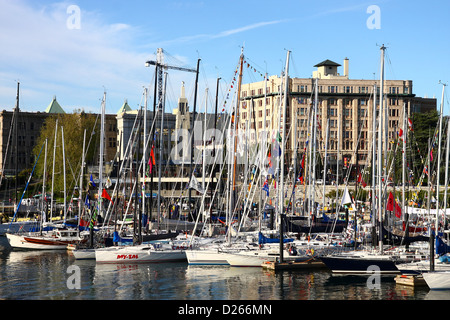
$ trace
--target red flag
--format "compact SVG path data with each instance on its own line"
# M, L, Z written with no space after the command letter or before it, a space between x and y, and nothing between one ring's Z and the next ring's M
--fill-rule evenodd
M104 198L108 200L112 203L113 203L111 198L108 193L107 193L105 189L103 189L102 194L102 198Z
M430 154L430 160L433 161L433 149L431 149Z
M363 179L361 173L359 173L358 178L358 183L361 183L363 187L366 187L367 185Z
M390 211L394 211L394 196L391 191L389 195L389 197L387 203L386 210Z
M399 205L397 201L395 203L395 216L398 218L400 218L402 213L401 211L401 207Z
M154 151L154 146L152 146L150 156L151 156L152 164L155 165L156 165Z
M408 125L410 130L413 131L415 131L413 129L413 125L411 119L408 118Z

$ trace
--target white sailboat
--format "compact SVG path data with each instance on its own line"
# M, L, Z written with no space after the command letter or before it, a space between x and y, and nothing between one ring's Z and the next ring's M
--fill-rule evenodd
M104 132L105 114L106 92L104 93L101 105L101 113L100 136L100 144L99 167L99 177L98 202L98 206L99 214L102 209L102 202L103 180L103 163L104 141ZM81 248L77 247L71 251L74 257L78 260L95 259L95 249L91 247L92 248ZM82 167L84 164L84 146L83 149L83 154ZM83 170L81 170L81 176L80 180L82 181L83 177ZM93 229L93 223L91 227ZM91 237L93 236L91 231ZM80 193L82 190L80 188Z
M422 275L429 288L432 290L450 290L450 270L446 270L448 271L438 271L423 273Z
M6 233L7 240L13 249L32 250L65 250L68 244L85 241L86 239L75 230L62 228L63 229L57 228L47 231L42 231L42 228L46 225L41 220L40 226L41 230L36 232L30 232ZM18 211L22 200L35 169L37 162L39 159L45 144L45 161L46 163L47 149L47 139L42 147L24 191L22 197L16 210L16 215ZM41 219L43 219L45 213L41 214ZM45 176L45 170L44 172L44 178Z

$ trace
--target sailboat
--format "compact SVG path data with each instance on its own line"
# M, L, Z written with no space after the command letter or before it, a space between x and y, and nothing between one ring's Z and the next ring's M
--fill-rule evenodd
M42 211L39 231L33 232L6 233L7 240L13 249L34 250L66 250L68 244L79 242L86 241L76 230L68 228L48 228L51 230L44 230L44 224L42 220L46 214ZM46 163L47 149L47 139L42 146L31 173L16 210L14 217L15 217L19 209L24 196L35 170L37 162L38 162L45 145L45 161ZM44 178L45 176L45 169L44 171ZM45 184L45 178L44 180L44 186Z
M95 250L95 258L97 263L127 263L131 262L147 263L170 262L186 261L186 250L192 246L184 239L180 240L172 239L162 241L158 241L150 243L142 243L141 238L137 244L126 246L116 246L105 248L100 248ZM159 104L157 112L164 114L164 103L163 96L159 96ZM197 63L197 68L195 84L195 97L197 92L200 58ZM152 137L148 137L145 142L145 146L147 146ZM156 63L156 73L158 72L158 68L162 68L164 67ZM161 155L159 159L160 167L163 160ZM154 119L156 119L156 111L154 114ZM166 85L164 85L164 92L166 89ZM140 163L144 162L143 158ZM162 186L159 183L159 188ZM162 135L162 130L160 134Z
M17 137L20 110L19 105L20 82L17 83L16 104L12 117L11 125L6 147L5 158L3 161L3 168L1 168L1 172L5 173L5 168L7 163L9 163L8 159L10 151L10 149L14 149L17 154L17 139L13 139L13 131ZM35 221L29 220L18 221L13 218L12 221L7 221L3 223L0 222L0 236L5 236L7 232L9 233L26 232L30 232L34 230L39 223ZM5 175L1 173L0 178L0 186L2 185ZM16 173L16 182L18 173L17 164L15 169ZM14 146L10 146L10 141L14 141Z
M385 45L380 47L381 53L380 90L380 107L378 129L378 156L377 160L378 178L378 185L377 204L373 203L373 209L377 208L379 225L379 249L374 248L365 250L361 250L320 257L321 261L334 273L371 274L368 268L374 265L379 273L398 274L400 271L396 264L412 261L423 258L422 253L414 254L401 249L385 251L383 248L383 231L384 229L382 215L384 211L382 198L384 197L382 178L382 135L383 123L386 123L387 119L383 119L385 114L384 85L384 63ZM375 125L373 131L373 149L375 155ZM374 103L374 118L376 113L376 103ZM374 100L376 97L376 92L374 87ZM375 163L375 157L372 161ZM375 177L371 181L375 181Z

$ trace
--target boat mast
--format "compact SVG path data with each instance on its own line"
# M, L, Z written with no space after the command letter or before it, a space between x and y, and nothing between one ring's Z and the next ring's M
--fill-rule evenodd
M408 213L406 209L405 196L406 192L405 188L406 180L406 123L407 119L406 114L406 103L404 103L403 108L403 119L402 128L403 132L402 155L402 209L404 214L405 228L405 237L406 239L409 235L409 217ZM406 249L410 248L409 247L409 242L406 242Z
M14 200L17 207L17 203L18 181L18 132L18 126L19 118L18 120L19 108L19 100L20 82L18 82L17 85L16 105L15 110L15 128L14 126L15 132L15 191Z
M52 180L52 186L51 197L50 216L50 223L52 220L53 211L54 195L54 189L55 171L55 159L56 153L57 137L58 119L59 118L56 119L55 130L54 146L53 155L53 161Z
M284 175L285 153L285 146L287 134L286 133L286 117L289 100L288 101L289 79L288 75L289 69L289 62L290 52L288 49L287 54L285 72L284 98L283 109L283 126L282 124L281 146L282 152L281 150L280 183L281 196L279 202L279 215L280 223L279 221L280 231L280 263L284 262L283 261L283 234L284 216L285 216L283 208L284 200Z
M43 178L42 197L42 203L41 222L41 226L42 226L46 212L45 200L46 196L45 198L46 189L45 191L46 178L46 174L47 158L47 148L48 138L46 138L45 141L45 154L44 161ZM42 233L42 229L41 227L41 231Z
M450 146L450 120L448 121L447 122L447 131L446 150L446 156L445 173L444 186L445 184L444 195L444 206L443 204L444 212L444 216L446 216L447 202L448 181L448 173Z
M104 132L105 112L105 108L106 92L104 92L104 93L101 106L101 118L100 139L100 147L99 166L99 170L98 203L98 211L99 215L103 218L102 211L102 198L103 178L102 180L103 174L103 164L104 142Z
M371 198L372 208L371 207L372 215L372 244L374 248L376 245L375 239L376 237L375 227L376 225L375 220L376 222L376 195L376 156L377 152L376 143L376 131L377 121L376 117L377 113L377 86L375 82L373 90L373 112L372 118L373 116L372 129L372 187L372 194Z
M260 182L261 186L260 190L259 213L258 222L260 232L262 225L262 213L264 212L263 193L262 186L265 182L267 178L267 173L266 175L266 179L262 180L262 172L266 172L265 168L264 161L267 155L267 131L263 130L260 136L261 146L260 150L261 154L260 163ZM264 80L264 99L263 122L263 128L266 128L266 122L267 100L267 82L268 80L267 73L265 73ZM256 122L255 124L255 132L256 130Z
M146 209L145 211L146 199L145 201L146 196L145 192L146 188L146 169L147 165L146 158L146 153L147 151L145 147L142 156L143 169L142 172L142 196L141 194L142 200L142 213L143 217L145 217ZM148 89L144 87L144 113L143 118L144 116L143 125L143 140L145 145L147 145L147 120L148 98ZM152 197L152 195L149 196Z
M317 141L317 119L318 97L318 77L315 80L315 84L314 113L312 118L313 122L313 131L311 135L312 148L313 150L311 154L312 160L312 175L310 178L311 194L312 200L311 198L312 211L311 211L314 217L317 218L316 213L315 196L316 190L315 192L316 170L316 163Z
M61 126L62 145L63 161L63 174L64 192L64 222L66 222L67 214L66 195L66 172L65 155L64 136L63 126Z
M384 98L383 100L384 84L384 58L386 46L382 45L380 49L381 51L381 61L380 84L380 97L379 120L380 118L378 129L378 207L379 229L379 248L381 253L383 250L383 241L382 237L383 229L382 214L383 210L382 191L382 138L382 125Z
M437 172L436 193L436 210L435 231L437 237L439 225L439 204L440 172L440 168L441 148L442 130L443 114L444 96L445 88L446 84L443 84L442 93L442 97L440 109L439 127L439 131L438 154ZM445 206L444 209L445 211Z
M236 194L235 190L236 174L237 152L237 138L239 126L238 124L239 118L240 95L243 73L243 60L244 58L243 49L242 47L240 58L240 68L238 82L237 94L236 105L234 113L234 137L233 156L234 154L233 161L233 168L232 185L230 197L229 217L228 224L229 222L228 235L228 240L231 241L231 218L232 218L231 214L235 211L236 205Z
M160 136L159 157L158 180L158 190L157 205L158 221L160 221L161 217L161 187L162 171L163 149L163 132L165 105L166 88L167 82L167 72L165 72L164 75L164 88L163 95L160 100L160 109L157 111L161 113Z
M323 176L323 195L322 208L323 212L325 212L324 210L325 206L325 202L326 176L327 165L328 149L328 142L329 136L328 138L329 130L329 119L327 119L326 133L325 146L325 151L323 171L324 171Z
M83 183L84 168L85 158L85 149L86 133L86 129L84 130L83 147L82 160L81 164L80 173L80 177L79 196L79 213L78 217L79 223L81 218L83 201L82 202L83 196L82 197Z

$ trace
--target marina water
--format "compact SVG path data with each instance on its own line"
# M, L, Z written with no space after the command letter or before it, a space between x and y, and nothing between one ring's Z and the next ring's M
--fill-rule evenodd
M0 237L0 299L13 300L179 300L187 301L240 300L262 301L267 300L418 300L436 299L441 300L450 299L450 291L434 292L425 287L416 288L401 286L395 283L394 276L382 276L377 289L368 285L367 276L333 275L329 270L319 270L311 271L301 270L281 271L276 273L259 268L243 268L220 266L190 266L186 263L142 264L102 264L87 260L75 260L68 251L12 251L5 237Z

